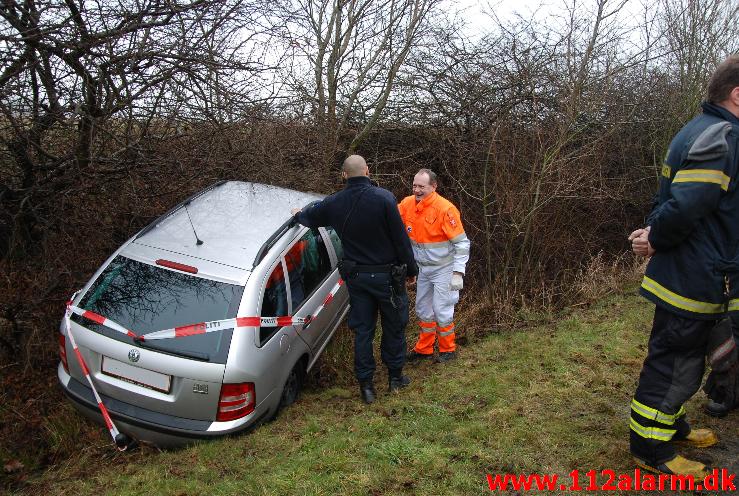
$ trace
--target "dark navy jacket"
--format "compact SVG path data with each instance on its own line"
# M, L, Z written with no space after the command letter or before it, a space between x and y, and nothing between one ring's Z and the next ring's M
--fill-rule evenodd
M733 277L732 261L739 257L739 154L739 119L721 106L703 103L703 112L684 126L672 140L661 172L658 203L646 222L651 226L649 240L656 253L649 261L640 291L642 295L670 312L695 319L715 319L724 311L725 277ZM739 298L731 301L731 309L739 310ZM732 293L739 295L739 285L732 285Z
M339 236L342 242L345 258L361 265L407 264L408 276L416 276L418 272L409 240L399 213L396 200L392 193L371 183L368 177L353 177L348 180L345 188L296 214L297 221L308 227L331 226Z

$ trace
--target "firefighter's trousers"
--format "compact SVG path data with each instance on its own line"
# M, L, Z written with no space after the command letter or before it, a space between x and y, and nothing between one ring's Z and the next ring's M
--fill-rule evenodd
M648 344L648 353L643 365L635 395L631 405L630 432L630 447L631 453L653 466L661 464L672 459L676 454L671 440L684 438L691 430L686 418L683 404L697 392L700 387L705 367L705 355L709 333L716 320L697 320L681 317L657 307Z
M416 313L419 319L420 329L419 339L414 349L418 354L432 354L436 336L438 335L440 352L448 352L455 351L454 305L459 301L459 291L453 291L449 290L454 265L450 263L442 266L419 266L419 273L417 278L416 299Z

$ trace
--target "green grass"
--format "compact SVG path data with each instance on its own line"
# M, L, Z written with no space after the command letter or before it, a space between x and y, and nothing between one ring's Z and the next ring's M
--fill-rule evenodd
M378 381L379 400L369 407L361 403L353 383L311 388L276 420L246 435L198 444L183 450L164 452L145 447L131 454L118 454L102 440L79 439L81 455L29 481L25 491L41 494L200 494L299 495L488 494L486 473L557 473L563 476L573 470L610 469L624 474L634 469L628 454L628 408L645 352L653 308L632 290L625 294L611 296L585 310L570 311L557 318L537 318L535 327L520 325L461 348L458 361L442 364L423 363L406 369L413 381L408 389L397 395L385 394L385 384ZM85 453L86 445L95 441L99 446ZM699 409L696 398L688 411Z

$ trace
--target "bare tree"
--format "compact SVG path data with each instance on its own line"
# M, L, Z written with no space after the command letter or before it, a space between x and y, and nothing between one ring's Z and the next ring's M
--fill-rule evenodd
M653 140L653 123L660 123L652 109L661 105L664 87L656 87L644 62L654 44L652 39L641 45L633 33L638 27L624 21L623 2L598 0L582 4L570 3L561 15L540 19L519 17L509 22L494 18L495 28L477 41L440 34L435 42L414 53L401 80L397 97L391 104L407 109L412 120L423 121L439 130L437 152L426 150L424 154L436 158L444 183L453 182L452 194L465 208L466 224L484 262L483 278L492 291L512 295L533 290L532 281L540 281L539 290L556 294L567 275L563 268L577 266L596 254L594 240L579 227L585 223L595 231L612 228L619 222L613 212L625 209L610 202L633 202L631 192L642 190L629 182L651 176L651 155L646 162L638 147ZM636 152L632 158L623 158L628 149Z
M291 75L294 87L301 93L299 97L310 103L310 112L317 125L326 130L330 148L335 148L339 136L350 127L354 128L348 149L354 150L377 124L381 117L393 90L399 71L412 49L424 35L439 0L296 0L287 4L284 15L293 32L290 42L299 58Z
M265 69L261 61L243 61L239 55L246 43L241 26L262 13L258 4L244 0L192 0L172 2L144 1L99 2L35 0L5 1L0 9L0 49L2 64L0 75L0 170L4 179L0 195L0 255L16 250L24 251L41 238L44 226L52 220L48 200L53 195L58 194L83 177L126 169L132 156L137 156L142 138L174 128L171 124L175 118L223 119L225 110L233 113L265 98L264 92L251 100L245 91L249 82Z
M670 136L678 128L695 114L703 97L708 77L713 70L726 56L739 51L739 31L737 27L737 17L739 17L739 2L735 0L662 0L659 4L660 11L659 24L666 55L659 63L676 84L669 107L673 112L674 125L666 128L666 136Z

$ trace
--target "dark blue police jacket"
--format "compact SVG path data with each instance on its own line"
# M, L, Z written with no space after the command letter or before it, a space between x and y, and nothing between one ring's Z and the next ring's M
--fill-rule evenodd
M345 258L362 265L407 264L408 276L417 276L418 271L413 255L411 245L399 213L396 200L392 193L371 183L367 176L349 178L344 189L327 197L295 215L299 223L308 227L330 226L335 230L342 242Z
M703 111L680 130L671 143L661 170L658 203L646 222L651 226L649 240L656 253L649 261L640 291L643 296L674 314L701 320L716 319L724 310L726 277L739 279L736 275L739 258L739 193L737 187L739 180L739 119L721 106L703 103ZM739 284L732 284L730 310L739 311Z

